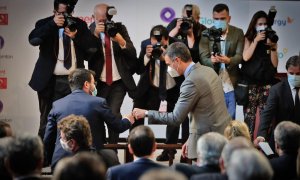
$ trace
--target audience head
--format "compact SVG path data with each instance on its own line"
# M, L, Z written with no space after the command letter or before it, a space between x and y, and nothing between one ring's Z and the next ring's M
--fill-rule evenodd
M27 135L23 135L17 136L10 144L8 148L8 155L6 161L6 166L13 176L16 177L29 175L33 175L33 174L37 175L41 174L42 169L43 165L43 145L41 139L37 136Z
M236 120L232 120L227 126L224 131L224 136L229 140L230 140L235 137L242 136L246 138L250 141L251 141L251 139L248 126L247 125L247 124L241 121Z
M101 158L95 154L94 153L86 152L82 152L75 155L77 156L67 157L59 161L54 171L53 180L104 180L106 171L105 165Z
M162 25L157 25L153 27L150 32L150 40L152 45L155 45L159 40L162 46L166 46L168 45L169 35L168 30ZM160 34L161 40L156 37L159 36Z
M60 135L61 139L60 140L62 148L67 151L75 153L79 150L82 149L89 149L92 145L92 137L91 133L90 126L86 118L82 116L77 116L72 114L62 119L58 124L58 128L60 131Z
M268 160L262 153L257 150L253 148L249 149L239 149L234 151L230 159L229 165L227 169L228 179L231 180L271 180L273 175L273 171L271 166Z
M214 6L213 11L214 26L218 29L221 28L224 33L227 29L228 25L230 22L231 16L229 14L229 9L227 5L225 4L218 4Z
M188 10L189 12L191 8L192 12L191 16L194 20L194 21L199 23L200 17L200 10L199 6L198 6L194 4L187 4L183 7L182 12L182 17L186 17L184 18L188 17L187 12Z
M0 121L0 138L6 137L8 136L12 136L12 130L10 124L7 123L3 121Z
M97 23L101 22L105 23L107 19L106 15L107 13L107 9L108 5L106 4L100 3L102 4L99 4L95 5L94 10L94 14L92 16L94 19L95 23Z
M247 138L240 136L239 137L235 137L228 141L228 142L224 147L222 151L221 157L220 160L220 166L222 173L226 173L225 172L228 167L229 161L231 157L233 152L238 149L249 149L253 148L252 142L247 139Z
M93 71L82 68L80 68L73 70L69 75L68 79L69 81L70 87L72 91L77 90L82 90L91 95L96 96L97 93L96 84L94 77L95 73Z
M165 168L158 168L156 169L152 169L144 173L140 178L140 180L187 180L187 179L182 173Z
M197 144L197 153L198 155L197 162L199 166L208 165L218 165L219 159L224 146L227 142L226 138L222 135L218 133L214 132L210 132L203 135L198 139Z
M256 36L257 32L257 28L258 29L265 26L266 28L268 16L265 11L257 11L253 16L250 22L249 26L245 35L245 36L249 41L253 41Z
M279 156L283 155L284 154L297 154L298 148L299 148L300 132L300 126L297 124L290 121L281 121L276 127L274 131L275 147L276 150Z
M134 154L137 157L144 157L151 156L154 151L156 150L156 146L155 137L153 131L147 126L140 125L140 126L135 127L130 133L128 139L129 146L128 144L128 146L130 153Z
M68 0L54 0L54 12L62 13L67 12L69 13L73 13L75 6L77 2L78 1L73 1L73 3L69 3L71 2Z

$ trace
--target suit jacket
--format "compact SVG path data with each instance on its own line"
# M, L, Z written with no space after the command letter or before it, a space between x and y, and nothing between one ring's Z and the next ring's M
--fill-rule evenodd
M296 168L297 170L296 160L297 162L297 155L296 152L293 156L292 154L290 155L286 154L281 156L277 158L274 158L270 160L270 163L274 172L273 179L274 180L287 180L296 179L297 177Z
M140 176L144 174L147 171L151 169L158 168L165 168L165 166L159 164L152 161L152 160L145 158L141 158L133 162L124 164L109 168L107 172L107 180L138 180Z
M191 178L191 180L228 180L228 178L227 174L215 173L204 173L206 174L193 175Z
M58 33L59 29L53 20L53 16L44 19L38 20L36 24L34 30L32 30L29 36L29 41L31 45L35 46L39 46L40 51L39 56L37 61L29 84L33 90L38 91L38 92L44 89L47 85L53 74L57 60L58 50L59 37ZM77 33L75 38L73 40L75 49L76 57L76 63L77 68L84 68L84 60L86 60L90 50L91 46L91 39L92 37L89 31L85 22L78 18L73 18L76 22Z
M188 114L190 118L190 124L188 144L188 158L192 159L197 158L196 147L198 138L203 134L213 131L223 134L225 128L231 120L231 118L226 108L222 86L220 79L214 71L210 68L197 63L192 66L191 70L182 84L180 90L180 96L174 108L173 112L163 113L156 111L149 111L148 115L149 123L162 123L170 125L179 126L184 121Z
M88 120L91 130L92 137L93 141L93 145L97 150L103 148L103 144L105 143L105 136L106 138L104 122L106 123L108 127L114 130L119 133L123 132L131 127L131 123L126 119L117 119L112 113L112 112L108 106L105 99L99 97L95 97L88 94L81 90L75 90L69 95L65 97L54 102L52 109L49 114L46 129L44 140L44 144L46 153L46 156L48 160L52 158L52 167L54 167L58 160L59 160L63 157L68 155L68 153L62 149L60 142L60 133L57 129L57 125L60 120L65 117L72 114L85 116L84 117ZM54 153L52 152L54 147ZM55 144L55 147L52 146Z
M137 90L136 97L139 98L143 96L147 91L151 85L150 78L150 62L154 60L152 58L146 66L144 64L144 57L146 53L146 49L147 45L151 45L151 43L150 39L145 39L147 40L142 41L141 45L141 49L139 57L139 60L137 68L137 74L141 75L137 86ZM174 80L176 81L176 85L179 90L179 88L183 80L183 76L179 76L181 77L175 77ZM169 37L169 44L171 44L175 42L179 42L175 38Z
M229 25L228 28L228 33L226 39L225 51L226 55L230 58L230 63L225 65L226 68L230 77L230 79L234 86L236 85L237 78L239 77L239 65L242 61L242 56L244 45L244 37L243 30L233 26ZM202 64L211 67L215 69L217 73L219 73L220 65L220 63L218 63L212 64L211 59L211 52L213 52L213 41L208 41L210 40L202 35L199 46L200 58L201 65ZM218 42L219 50L221 51L220 45Z
M112 42L114 57L118 71L120 75L122 80L128 91L128 93L130 97L134 97L136 88L136 85L132 75L135 73L135 70L137 62L136 54L136 50L130 38L126 28L125 26L121 24L115 23L115 24L118 28L119 32L122 36L126 42L126 48L122 49L117 42L113 41ZM97 44L97 51L90 59L88 65L89 69L90 69L96 72L95 79L99 80L100 77L102 72L105 60L104 58L103 45L101 39L96 37L97 36L92 35L93 37L93 42ZM90 30L92 34L94 33L95 29L95 23L90 24Z
M277 124L285 120L292 120L294 107L294 103L290 86L287 80L287 78L271 87L265 108L264 109L261 113L260 117L260 121L258 133L258 136L261 136L267 138L268 131L271 127L272 131L273 131ZM298 124L300 123L298 122L294 122Z
M218 165L209 165L199 166L201 167L194 165L185 164L181 163L177 163L179 164L175 164L174 167L175 170L180 172L183 173L189 180L193 175L197 174L210 173L220 172L220 169Z

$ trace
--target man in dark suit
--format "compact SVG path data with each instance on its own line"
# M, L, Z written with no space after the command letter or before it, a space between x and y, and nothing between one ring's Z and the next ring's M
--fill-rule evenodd
M222 80L223 89L227 108L232 118L235 119L236 109L236 104L234 90L237 80L239 76L239 65L242 61L242 56L244 44L244 35L243 30L235 26L229 25L231 17L229 14L229 7L225 4L218 4L214 6L213 10L214 28L218 29L222 29L222 31L213 35L206 37L210 32L211 29L204 30L200 42L199 46L200 56L200 60L201 64L214 68L216 72ZM217 36L216 39L222 40L216 43L218 48L219 52L213 52L216 51L214 44L215 42L211 40L212 36Z
M222 135L218 133L214 132L209 132L200 137L197 142L197 152L198 156L197 161L197 165L181 164L176 164L174 165L174 169L182 173L189 179L194 175L197 174L211 173L220 172L219 161L223 148L227 142L227 139Z
M105 99L99 97L95 97L97 93L97 90L94 83L95 83L93 72L89 70L83 69L76 69L70 73L69 77L69 81L72 92L71 94L63 98L58 100L53 103L53 107L49 114L48 119L44 141L45 148L46 152L46 157L49 161L52 157L51 167L54 168L58 160L69 154L67 151L63 150L60 141L61 136L58 130L57 132L57 125L61 120L63 118L71 114L80 115L84 116L90 124L93 142L92 144L97 150L103 148L103 144L105 143L105 128L104 123L115 131L119 133L123 132L128 129L134 121L133 117L130 115L126 116L121 120L113 115L112 112L108 106Z
M65 96L71 92L67 78L70 71L76 68L83 68L86 57L86 53L89 52L91 46L90 41L92 37L85 22L78 18L72 17L68 17L73 20L73 25L69 26L66 22L65 13L71 15L75 6L70 0L54 0L54 15L37 21L35 27L31 32L29 36L29 43L34 46L39 46L40 51L38 60L37 60L29 85L33 90L37 91L39 103L40 117L39 136L43 139L47 122L47 117L52 107L52 102Z
M300 56L293 56L288 59L286 64L287 74L288 78L275 85L270 89L270 93L268 97L266 106L261 113L260 117L260 121L258 133L258 136L254 142L255 145L258 145L258 143L265 140L269 141L270 145L273 150L275 149L274 140L274 134L273 132L276 125L285 120L289 120L298 124L300 124L300 110L299 97L300 91L299 93L300 83ZM270 131L270 133L267 132Z
M297 179L297 175L296 171L297 167L296 163L297 161L297 157L300 139L300 127L299 125L289 121L281 121L276 127L274 132L275 144L275 149L279 156L270 160L271 165L273 169L274 173L273 180L278 180Z
M99 92L98 96L106 99L109 106L115 116L121 118L120 109L127 91L130 97L133 98L136 89L136 85L132 75L134 74L137 61L136 60L136 51L125 26L120 23L114 23L114 28L111 28L111 17L116 13L116 9L106 4L97 4L94 9L94 13L93 17L95 22L90 25L90 30L93 36L93 40L97 45L97 52L90 58L88 67L96 73L95 79L98 83L97 88ZM109 135L108 142L113 144L118 143L119 134L108 128L108 133Z
M174 70L170 71L164 61L162 54L163 50L169 45L177 41L175 38L169 37L167 29L161 25L156 25L151 29L150 34L150 38L142 41L141 46L141 51L139 57L139 62L137 70L137 74L142 74L138 83L136 98L134 100L134 108L141 108L154 110L167 111L172 111L179 96L179 92L180 86L183 80L183 76L179 76ZM166 133L166 144L176 144L178 139L179 127L173 126L167 126ZM165 161L169 160L168 151L164 150L162 154L157 157L157 161ZM134 122L133 127L144 124L144 120ZM184 123L188 123L187 119ZM166 105L162 104L166 103ZM160 108L165 107L167 108Z
M155 137L153 132L150 127L145 126L141 125L134 128L130 133L128 139L128 148L130 153L134 155L134 162L129 163L116 166L108 169L107 174L107 180L138 180L141 175L147 171L151 169L158 168L164 168L164 166L156 163L149 159L155 151L156 149Z

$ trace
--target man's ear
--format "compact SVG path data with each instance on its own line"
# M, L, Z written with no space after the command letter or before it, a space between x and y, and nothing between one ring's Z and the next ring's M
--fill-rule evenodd
M222 174L226 172L224 160L221 156L219 159L219 166Z
M228 24L230 24L231 18L231 16L229 16L228 19Z
M128 147L130 154L134 155L133 149L132 148L130 144L128 144Z
M152 152L153 153L156 151L157 147L157 143L155 142L154 141Z

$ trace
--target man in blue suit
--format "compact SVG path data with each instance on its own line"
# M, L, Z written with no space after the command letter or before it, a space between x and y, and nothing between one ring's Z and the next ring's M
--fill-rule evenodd
M149 159L155 151L156 149L155 137L153 131L147 126L141 125L134 128L130 133L128 139L128 144L129 142L128 148L130 153L134 155L134 162L129 163L116 166L109 168L107 172L107 180L137 180L143 174L147 171L151 169L158 168L164 168L164 166L156 163Z
M84 116L88 121L91 128L92 138L93 140L92 145L98 150L102 148L105 141L105 135L106 137L104 121L108 127L114 130L119 133L121 133L130 128L132 123L134 123L134 118L130 115L125 116L122 120L120 120L112 114L111 110L108 106L105 99L98 97L96 97L97 91L94 78L94 72L86 69L76 69L71 72L68 79L72 93L65 97L54 102L52 109L49 114L46 129L44 140L46 160L52 159L51 164L51 168L53 169L58 161L62 158L70 154L70 153L64 150L63 149L60 143L60 134L57 130L57 125L60 120L65 117L72 114Z

